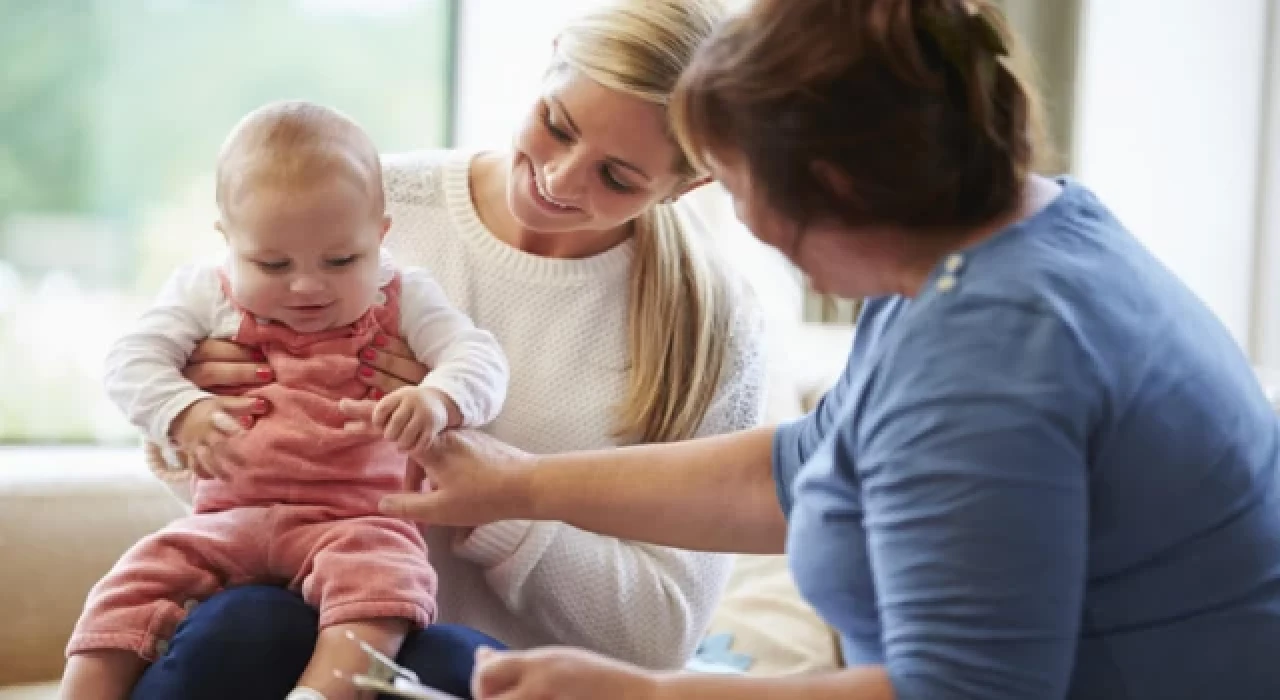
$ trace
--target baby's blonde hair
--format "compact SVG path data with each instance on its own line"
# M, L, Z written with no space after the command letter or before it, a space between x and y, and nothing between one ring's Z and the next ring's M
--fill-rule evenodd
M218 155L216 171L216 198L220 216L229 221L233 205L246 188L260 186L304 188L324 179L337 176L346 178L368 192L374 215L381 216L385 208L379 153L371 138L350 118L331 108L305 101L280 101L265 105L249 113L238 122L225 141Z
M670 202L663 202L640 216L635 223L637 255L631 271L629 322L629 374L627 390L620 407L617 434L624 439L648 442L674 441L694 436L717 390L724 360L731 318L726 277L720 261ZM615 0L569 24L559 36L551 72L571 68L609 89L665 107L683 69L726 11L720 0ZM697 175L682 151L673 166L688 185Z

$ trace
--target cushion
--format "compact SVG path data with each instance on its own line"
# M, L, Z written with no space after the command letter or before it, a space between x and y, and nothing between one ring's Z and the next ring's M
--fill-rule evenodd
M57 682L49 682L51 683L32 684L17 686L12 686L0 688L0 700L57 700L59 696L59 686Z
M738 555L725 595L712 620L708 636L699 649L690 668L698 671L743 672L754 675L781 675L839 669L841 662L837 638L834 632L801 597L792 578L784 556L758 556Z
M130 545L182 512L182 508L142 466L137 450L53 449L45 450L19 450L6 455L9 468L0 469L0 563L0 610L6 622L0 629L0 687L60 678L67 639L82 609L88 590Z

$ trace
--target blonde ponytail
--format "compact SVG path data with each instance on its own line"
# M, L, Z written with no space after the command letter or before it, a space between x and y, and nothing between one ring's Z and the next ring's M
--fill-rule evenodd
M706 244L705 235L671 203L661 203L635 221L636 255L631 272L628 336L630 360L626 393L619 407L616 434L625 441L660 442L685 439L694 436L718 388L731 321L727 277L718 257ZM720 0L616 0L568 25L558 38L556 70L567 65L609 89L665 106L677 81L698 46L725 13ZM691 182L696 174L683 152L674 167Z
M660 204L637 221L637 253L631 273L629 324L628 332L631 363L627 389L619 417L619 431L622 436L648 442L673 441L693 437L717 389L731 319L724 275L686 226L673 204Z

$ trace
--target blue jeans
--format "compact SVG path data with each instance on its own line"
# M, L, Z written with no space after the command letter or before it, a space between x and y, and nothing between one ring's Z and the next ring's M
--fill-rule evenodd
M166 654L147 669L131 696L133 700L280 700L292 689L308 663L318 635L318 613L297 595L279 587L254 585L228 589L196 607L177 628ZM425 685L465 698L470 698L469 682L473 671L475 650L482 645L502 649L504 645L475 630L455 625L435 625L408 635L396 661L415 672Z

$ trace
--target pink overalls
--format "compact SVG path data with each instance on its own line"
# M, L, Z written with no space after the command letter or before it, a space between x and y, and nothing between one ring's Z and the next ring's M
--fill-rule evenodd
M276 323L260 322L241 308L244 319L233 341L262 350L275 374L274 382L242 393L268 400L271 411L235 441L242 463L231 467L229 481L198 479L194 489L194 514L178 520L136 544L92 590L66 653L122 648L154 661L157 643L169 638L189 607L226 587L251 583L276 583L298 592L320 612L320 627L373 618L402 618L425 627L435 616L436 576L428 561L424 540L416 525L377 514L379 497L401 489L406 458L382 438L344 431L339 399L366 397L368 387L357 379L358 353L378 333L399 336L399 276L383 289L385 301L349 327L304 336Z

